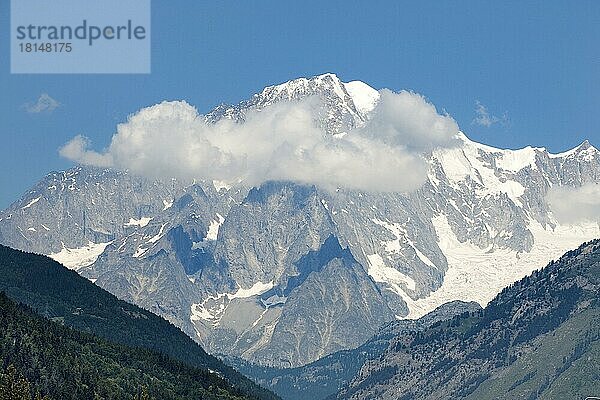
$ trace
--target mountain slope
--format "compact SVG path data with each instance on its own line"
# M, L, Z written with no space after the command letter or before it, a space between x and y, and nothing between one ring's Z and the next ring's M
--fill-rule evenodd
M596 361L600 344L600 240L595 240L567 253L557 261L505 289L481 313L459 316L448 322L435 325L417 334L401 335L395 338L379 360L367 362L349 387L341 391L338 398L367 399L509 399L584 398L600 392L600 367Z
M165 182L147 179L121 171L88 167L75 167L66 171L51 172L0 215L0 236L3 245L53 256L70 268L78 268L92 263L105 246L121 234L127 234L146 222L147 218L159 212L176 197L180 196L182 185L176 179Z
M423 330L437 322L447 320L459 314L478 311L482 308L476 303L451 302L443 305L417 320L397 320L390 323L379 330L376 335L360 346L354 349L338 351L309 364L295 368L281 369L257 366L239 359L227 360L240 371L261 385L268 388L281 396L284 400L323 399L335 394L340 390L348 385L366 361L376 359L382 355L387 348L391 340L402 332L414 332Z
M276 397L269 392L257 386L237 372L206 353L203 349L177 328L163 319L145 310L121 300L83 278L73 271L69 270L47 257L25 253L0 245L0 290L4 291L10 298L28 305L44 316L60 322L70 327L93 334L117 343L159 351L196 368L209 369L215 371L243 393L257 398L272 399Z
M31 393L40 393L54 399L92 399L96 398L131 399L141 394L142 390L152 399L248 399L217 376L205 370L190 367L156 352L114 344L91 335L79 332L42 318L24 306L18 305L0 292L0 354L3 362L24 376L29 383ZM26 389L20 393L30 399Z
M475 301L484 306L503 288L587 240L600 236L600 227L595 222L559 223L545 199L551 188L577 189L584 185L600 183L600 152L587 142L566 153L552 154L540 147L505 151L474 142L459 132L454 147L429 151L423 155L428 165L428 180L414 193L374 193L343 188L331 190L289 182L267 182L256 188L246 187L244 182L180 182L176 180L152 181L123 172L79 166L63 173L52 173L0 215L0 242L16 247L50 255L112 293L166 318L211 352L244 359L265 366L296 367L338 350L357 347L376 333L379 327L397 318L417 319L450 300ZM226 117L242 124L249 110L269 111L268 106L318 95L324 106L315 117L327 134L339 136L367 123L377 107L380 93L360 82L344 83L332 73L271 86L234 106L223 105L203 116L212 123ZM328 250L330 236L354 258L346 262L347 301L332 302L342 287L329 273L337 267L304 264L310 255ZM138 113L169 116L176 104L158 105ZM316 346L302 346L316 328L323 338ZM348 312L349 318L341 324L333 316ZM342 326L353 325L352 336ZM304 322L296 318L300 313L308 317Z

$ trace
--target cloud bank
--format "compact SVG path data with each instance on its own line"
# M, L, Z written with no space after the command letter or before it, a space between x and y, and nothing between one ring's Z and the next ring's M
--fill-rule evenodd
M50 113L60 106L59 102L51 97L46 93L42 93L39 97L35 103L24 103L23 108L29 113L44 113L42 112Z
M278 103L262 109L247 111L244 124L223 119L215 123L207 123L194 107L183 101L165 102L141 110L128 118L127 122L119 124L109 147L103 152L93 151L87 138L78 135L60 149L61 156L83 164L129 170L137 174L155 178L175 177L185 179L213 180L235 182L241 179L246 184L256 186L268 180L288 180L317 185L330 190L338 187L381 192L410 192L421 186L426 179L427 165L421 154L434 148L452 146L459 129L455 121L448 115L441 115L421 95L405 91L397 93L382 89L380 100L370 119L364 126L335 137L321 130L315 120L323 104L315 96L296 102Z
M477 100L475 110L476 117L473 119L472 123L477 124L475 125L483 126L488 128L495 124L500 122L504 124L507 120L507 116L504 115L500 118L494 115L490 114L487 108L482 103Z
M600 223L600 184L590 183L577 188L569 187L554 187L549 190L546 199L557 221L564 224L575 224L583 222L596 222Z

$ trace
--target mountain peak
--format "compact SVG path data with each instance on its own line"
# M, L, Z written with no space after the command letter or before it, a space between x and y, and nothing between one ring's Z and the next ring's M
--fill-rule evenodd
M336 74L328 72L317 76L296 78L279 84L268 86L248 99L243 101L236 105L221 104L205 115L205 120L215 122L222 118L231 119L237 121L245 121L245 111L250 109L259 110L277 103L301 100L311 96L319 96L324 102L324 112L319 123L328 133L337 134L362 124L368 119L368 114L373 110L379 99L379 92L361 81L353 81L345 84Z
M329 72L314 76L308 79L313 79L320 80L327 79L336 80L341 82L341 79L334 73Z
M559 158L576 157L588 161L594 158L594 156L598 154L598 149L591 144L587 138L582 143L575 147L567 151L561 153L555 154L550 154L551 158Z
M343 84L346 90L352 99L358 111L364 114L366 114L374 109L379 99L380 95L378 91L362 81L351 81Z
M343 99L347 93L344 91L342 82L334 73L327 73L311 77L302 77L294 79L275 85L265 87L258 96L263 97L271 97L286 98L289 100L302 96L314 94L321 92L328 89L332 89L339 97Z
M580 145L576 147L576 150L579 151L584 151L590 149L590 148L596 150L594 146L592 145L591 144L588 139L585 139Z
M312 95L326 93L334 98L334 103L348 108L350 112L356 114L359 119L363 120L368 113L373 110L379 99L379 92L364 82L360 81L343 82L336 74L330 72L310 77L304 77L298 78L279 84L265 87L260 93L254 96L258 103L269 103L275 100L288 100L297 99Z

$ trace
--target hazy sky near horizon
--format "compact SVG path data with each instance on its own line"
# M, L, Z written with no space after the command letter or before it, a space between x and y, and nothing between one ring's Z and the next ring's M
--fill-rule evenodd
M361 80L378 89L411 90L423 95L440 110L449 113L470 138L494 146L513 149L533 144L559 153L587 139L600 146L596 115L600 104L600 48L596 45L600 32L600 3L595 1L465 2L327 1L304 1L300 2L258 1L254 2L170 0L152 2L152 73L148 75L11 75L9 57L9 0L0 0L0 133L3 144L0 148L0 209L7 206L49 171L67 168L73 164L59 156L58 149L76 135L86 135L98 151L107 146L118 124L141 108L167 100L185 100L203 113L220 103L236 103L267 86L299 77L334 72L344 81Z

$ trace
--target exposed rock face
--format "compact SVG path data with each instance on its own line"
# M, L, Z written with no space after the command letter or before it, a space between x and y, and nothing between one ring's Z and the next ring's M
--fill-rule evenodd
M252 189L239 207L231 210L220 230L214 252L214 264L206 268L196 282L205 288L216 281L227 283L215 289L220 293L192 306L194 327L210 339L205 344L216 352L263 360L267 364L292 366L308 362L331 352L354 345L372 334L373 326L379 326L393 316L375 283L369 278L348 249L340 246L334 222L323 205L315 188L286 183L268 183L259 188Z
M78 248L86 245L90 242L105 243L133 231L142 222L141 218L155 216L165 207L163 202L172 202L174 198L182 195L182 185L175 180L168 182L152 181L123 172L89 167L75 167L67 171L50 173L23 196L0 215L0 231L5 245L46 254L56 253L65 248Z
M429 152L429 180L415 193L370 193L340 188L336 192L288 182L268 182L256 188L212 182L151 181L123 172L82 167L49 175L0 215L0 241L9 246L50 255L117 295L166 317L204 345L208 351L240 357L259 364L289 367L301 365L340 349L356 347L375 334L380 326L396 318L417 318L450 300L477 301L484 306L504 287L580 243L600 235L598 224L559 225L550 213L545 197L551 186L575 187L600 181L600 153L587 142L566 153L554 155L541 148L502 150L478 144L461 135L457 147ZM319 122L334 136L365 123L377 101L378 92L359 82L343 83L333 74L273 86L235 106L221 106L205 116L209 122L228 117L243 124L245 110L316 95L325 99Z
M368 360L376 360L382 356L388 348L391 341L398 335L423 331L437 323L449 320L458 315L469 312L474 313L480 311L481 307L475 302L468 303L454 301L445 304L417 320L395 320L387 324L382 328L371 338L357 348L335 352L318 360L297 368L283 368L262 367L231 356L226 360L239 371L264 387L268 388L279 395L285 400L326 399L347 387Z

